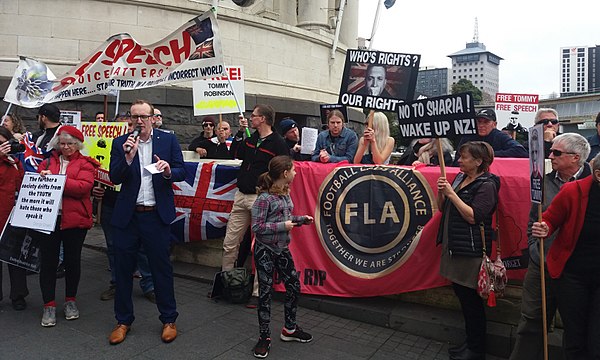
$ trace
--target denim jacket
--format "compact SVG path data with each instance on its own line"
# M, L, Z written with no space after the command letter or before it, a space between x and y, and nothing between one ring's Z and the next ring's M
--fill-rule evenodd
M335 163L346 160L352 163L355 154L357 150L358 142L358 137L353 131L345 127L344 127L339 137L331 137L329 131L329 130L324 131L319 134L317 139L315 149L312 155L312 161L320 161L320 150L325 148L330 155L330 161L328 162Z

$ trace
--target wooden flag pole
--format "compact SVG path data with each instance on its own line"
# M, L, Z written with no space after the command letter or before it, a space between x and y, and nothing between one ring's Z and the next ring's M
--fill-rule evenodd
M539 241L540 263L540 278L541 282L542 308L543 343L544 347L544 360L548 360L548 345L547 322L546 295L545 284L545 259L543 238L540 238ZM542 204L538 204L538 222L542 222Z
M370 110L369 114L367 118L367 121L366 126L369 128L373 128L373 124L374 110Z
M440 167L441 172L441 176L445 178L446 176L445 164L443 150L441 140L440 138L435 139L438 153L438 160Z

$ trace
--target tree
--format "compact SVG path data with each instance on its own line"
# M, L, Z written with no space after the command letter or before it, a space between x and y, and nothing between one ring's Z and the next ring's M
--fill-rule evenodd
M457 83L453 84L451 88L451 93L456 94L464 92L471 92L474 100L474 103L477 104L481 101L483 96L481 90L475 86L473 84L470 80L466 79L460 79Z

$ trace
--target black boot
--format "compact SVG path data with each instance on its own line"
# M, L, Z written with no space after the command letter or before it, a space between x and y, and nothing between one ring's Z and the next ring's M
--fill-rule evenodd
M459 353L460 353L466 349L468 345L466 339L462 344L453 346L448 348L448 353L451 355L455 355Z
M465 347L465 349L460 352L453 354L450 355L450 360L485 360L485 353L478 353L473 351L467 347Z

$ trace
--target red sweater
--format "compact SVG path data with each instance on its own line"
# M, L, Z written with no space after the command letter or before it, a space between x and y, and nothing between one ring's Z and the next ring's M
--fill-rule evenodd
M550 247L546 261L549 273L552 278L559 278L566 264L574 249L579 238L586 212L591 186L595 185L593 176L588 176L583 179L567 183L563 185L558 193L542 216L543 220L549 227L549 235L558 230L558 235Z
M24 174L24 170L22 164L15 158L15 164L11 164L7 157L0 157L0 232L1 232L15 203L15 193L19 191Z
M81 228L87 229L91 228L93 224L92 213L91 192L94 182L94 177L95 169L100 166L97 161L76 151L70 158L66 171L66 180L62 200L62 213L60 229ZM38 168L38 172L48 169L53 174L59 174L60 164L59 155L57 151L53 151L52 156L41 163Z

